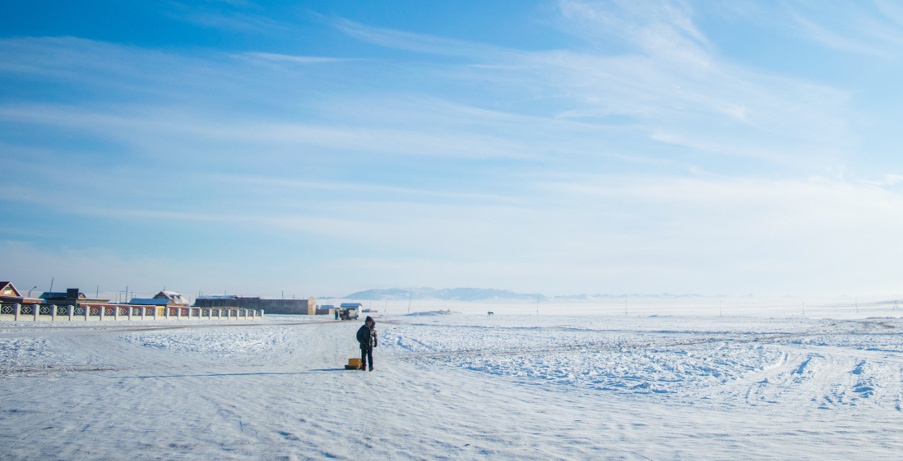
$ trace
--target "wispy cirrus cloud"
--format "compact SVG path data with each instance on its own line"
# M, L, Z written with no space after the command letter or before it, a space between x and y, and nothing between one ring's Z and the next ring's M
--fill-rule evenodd
M385 47L421 53L464 58L471 60L480 60L501 56L512 51L465 40L457 40L372 26L342 18L336 18L329 21L335 28L344 33L363 41Z
M827 85L742 66L723 58L695 23L690 2L596 2L569 0L558 3L569 30L587 40L582 49L540 51L488 48L475 44L389 30L353 23L338 23L337 27L352 36L387 47L443 55L460 55L465 61L462 65L442 62L424 65L446 70L443 77L438 69L430 75L464 86L457 98L479 107L479 85L529 98L539 95L530 106L509 105L498 110L518 112L542 106L541 117L579 121L590 125L605 126L614 123L633 128L635 136L654 142L673 144L704 155L741 157L801 167L815 159L825 160L823 166L836 162L836 147L842 145L848 122L846 111L849 93ZM598 46L597 42L618 42L620 47Z
M820 4L789 5L785 6L804 37L834 50L880 58L886 60L900 59L900 48L903 43L903 12L899 5L882 1L871 1L835 5L831 8L825 8Z
M261 35L269 35L286 33L294 29L291 23L266 14L262 7L253 2L236 0L236 1L198 2L187 3L179 1L169 2L163 10L165 14L174 19L208 28L229 30L229 31Z

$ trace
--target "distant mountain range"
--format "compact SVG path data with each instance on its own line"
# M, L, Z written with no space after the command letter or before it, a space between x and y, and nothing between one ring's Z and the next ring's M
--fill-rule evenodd
M694 294L623 294L619 295L599 294L592 295L586 294L550 297L537 293L519 293L508 290L476 288L448 288L444 289L422 288L393 288L389 289L373 289L352 293L344 296L345 299L362 300L436 299L441 300L470 301L505 300L586 300L604 298L622 298L626 297L647 298L665 298L702 297L702 295Z

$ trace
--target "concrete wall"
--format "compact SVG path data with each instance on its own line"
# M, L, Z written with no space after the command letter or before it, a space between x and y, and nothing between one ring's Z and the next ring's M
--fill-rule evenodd
M215 308L140 306L121 304L91 305L67 305L2 303L0 307L0 321L30 321L119 320L207 319L211 320L230 319L262 319L265 312L241 308Z

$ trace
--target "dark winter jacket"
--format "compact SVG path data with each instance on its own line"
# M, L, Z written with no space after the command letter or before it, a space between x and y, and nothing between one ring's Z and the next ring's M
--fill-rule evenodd
M361 326L357 333L356 337L360 345L360 349L367 349L372 348L377 346L377 333L375 327L369 327L365 324L366 325Z

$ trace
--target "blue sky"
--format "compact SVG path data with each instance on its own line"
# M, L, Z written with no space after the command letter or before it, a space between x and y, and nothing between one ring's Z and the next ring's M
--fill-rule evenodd
M21 289L79 287L152 293L164 287L191 295L228 293L255 296L339 296L362 289L400 287L483 287L554 295L588 293L696 293L708 295L862 295L903 293L903 138L900 134L903 6L891 1L860 2L412 1L33 1L0 4L0 157L5 171L0 190L2 275Z

